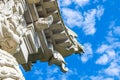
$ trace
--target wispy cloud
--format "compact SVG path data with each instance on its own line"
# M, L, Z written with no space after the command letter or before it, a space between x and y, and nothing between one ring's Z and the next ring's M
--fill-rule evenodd
M96 15L98 19L99 20L100 20L102 15L103 15L104 11L104 9L102 5L98 6L97 5L97 10Z
M94 3L99 3L100 1L104 2L103 3L107 1L107 0L94 0L93 3L96 4Z
M69 80L70 78L69 77L73 75L76 76L74 75L78 75L78 74L76 69L70 70L65 74L64 73L60 73L58 69L52 69L48 68L47 71L47 75L48 75L46 79L47 80L57 80L55 79L60 80ZM58 73L59 73L59 74L58 75ZM54 76L55 75L57 76Z
M76 74L78 76L80 74L78 74L76 69L72 69L74 70L69 70L68 73L59 75L59 80L70 80L70 78L69 77L73 75L75 76Z
M96 21L97 19L100 20L102 15L103 15L104 11L104 7L102 5L98 5L97 7L93 9L87 10L82 13L77 9L78 10L68 8L67 6L72 4L76 4L75 7L80 6L82 7L88 4L89 4L89 0L64 0L66 1L59 0L59 1L62 5L64 7L60 8L62 9L63 20L64 18L65 22L68 26L69 27L73 28L74 27L78 27L82 28L83 32L84 30L85 35L91 35L95 34L96 30L95 25L96 27Z
M101 75L99 76L90 76L90 79L93 80L115 80L112 78L106 78Z
M113 31L115 35L120 36L120 26L113 27L114 30Z
M84 30L86 35L93 35L96 31L95 24L96 26L96 19L99 19L99 21L104 12L104 8L101 6L97 6L97 9L93 9L89 10L86 12L84 12L84 17L83 26L83 30Z
M95 51L98 53L104 54L99 58L97 59L96 64L107 64L109 61L109 63L113 62L118 55L118 53L117 49L120 49L120 45L119 47L120 43L119 41L120 39L118 38L119 34L120 28L119 26L115 26L115 22L111 22L109 28L108 34L106 36L106 42L104 41L105 44L101 44L101 46Z
M64 16L63 18L67 26L73 28L73 27L77 27L82 28L83 32L84 30L85 35L91 35L95 34L96 30L95 25L96 25L96 21L97 19L100 20L102 15L103 15L104 11L104 10L103 6L99 5L96 7L96 8L85 11L82 13L77 9L78 10L68 8L67 6L71 5L71 3L73 4L77 4L74 6L82 6L80 7L87 5L89 2L89 0L73 0L75 1L71 0L65 0L64 2L60 0L59 1L62 5L62 9L61 7L62 11L62 15Z
M106 52L108 56L110 59L109 60L114 58L116 54L114 50L112 48L111 50L107 50Z
M114 78L110 77L104 77L104 76L100 74L96 76L93 75L89 76L83 76L79 79L82 80L114 80Z
M105 75L111 77L115 77L119 79L120 79L119 74L120 76L120 62L119 64L120 58L119 59L120 55L120 50L119 52L120 47L119 44L120 46L119 31L119 26L115 26L115 22L113 25L113 21L111 25L110 23L108 34L106 36L106 41L101 42L105 44L101 44L101 46L99 46L99 47L96 51L97 53L101 53L100 56L102 53L102 56L101 56L97 59L95 63L98 64L103 65L107 65L108 67L106 68L102 68L104 69L100 70L100 75L104 74Z
M84 18L85 20L83 22L83 30L84 30L86 35L93 34L96 32L95 25L96 22L95 21L96 9L91 9L93 10L89 10L89 11L84 13Z
M43 72L39 69L40 70L36 69L34 72L35 75L43 75Z
M74 2L78 5L82 7L83 6L84 6L89 3L89 0L74 0Z
M90 43L86 43L84 44L85 50L85 54L81 56L81 60L84 64L85 63L91 58L92 58L93 54L92 45Z
M114 59L116 54L114 48L113 50L113 46L112 45L108 45L102 44L104 45L100 45L102 46L96 50L98 51L95 52L100 53L104 55L100 56L101 57L97 59L96 64L98 64L105 65L113 59Z
M50 77L45 80L55 80L55 77Z
M107 75L112 76L119 76L120 74L120 67L116 62L112 62L108 68L104 70Z
M106 65L107 64L109 59L107 55L105 54L99 58L96 62L96 64Z
M98 53L103 53L107 50L111 48L112 47L106 44L102 44L96 51Z
M81 13L81 12L68 8L62 8L62 13L64 17L62 18L64 18L67 25L72 28L73 27L77 26L81 26L83 21L83 17Z
M61 6L69 6L72 2L72 0L68 0L62 1L64 0L59 0L59 3L61 3Z
M77 6L83 7L84 6L88 4L89 2L89 0L68 0L62 1L64 0L59 0L59 1L61 4L61 6L65 6L66 7L70 5L71 5L71 3L76 5Z
M84 12L85 13L81 13L79 10L75 10L68 8L62 8L62 15L64 16L63 19L64 19L66 24L70 27L73 28L74 27L78 27L82 28L82 29L85 33L87 35L91 35L95 34L96 30L95 25L96 25L96 21L98 19L99 21L104 12L104 8L101 6L97 6L97 8L96 9L92 9Z

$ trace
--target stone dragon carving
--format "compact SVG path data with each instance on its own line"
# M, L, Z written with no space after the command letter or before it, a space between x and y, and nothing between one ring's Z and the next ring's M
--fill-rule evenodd
M18 65L17 62L22 65L25 70L30 70L31 65L29 65L37 60L43 61L48 61L48 64L51 65L53 64L58 65L63 72L67 72L68 68L66 67L66 63L64 59L64 57L66 57L74 53L78 53L84 52L82 46L78 43L76 39L77 35L71 30L68 27L64 26L64 24L59 14L58 6L55 5L57 4L55 0L50 1L38 0L0 0L0 80L10 80L8 79L15 80L24 80ZM5 69L9 69L11 70L7 72Z

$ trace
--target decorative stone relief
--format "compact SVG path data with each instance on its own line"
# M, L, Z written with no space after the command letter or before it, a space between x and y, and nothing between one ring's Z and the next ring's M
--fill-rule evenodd
M21 3L20 0L4 0L0 1L0 49L4 50L10 53L12 53L12 55L17 52L18 49L19 51L18 47L20 43L20 39L24 34L26 30L24 27L25 26L25 22L23 16L24 11Z
M19 67L18 63L17 63L15 58L7 52L0 49L0 80L25 80L19 68Z
M17 63L22 64L23 68L27 71L31 69L31 63L33 63L37 60L44 61L42 62L48 61L49 65L55 64L56 65L60 67L61 71L66 72L68 71L68 67L67 69L66 64L64 57L70 56L71 54L84 52L82 46L78 43L76 39L77 35L71 30L65 26L61 18L57 2L56 0L0 0L0 80L24 80L24 79L19 69L19 67ZM16 60L14 58L15 56Z
M24 78L19 68L19 66L16 60L12 55L13 55L19 51L19 46L21 43L21 38L24 34L26 32L25 25L26 27L25 23L26 24L23 17L24 12L21 2L21 0L0 0L0 80L24 80Z

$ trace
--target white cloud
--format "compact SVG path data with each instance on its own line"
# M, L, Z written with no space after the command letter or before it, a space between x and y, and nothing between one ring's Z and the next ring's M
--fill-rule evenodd
M81 60L84 64L85 63L91 58L92 58L93 55L92 46L90 43L86 43L84 44L85 50L85 54L81 56Z
M120 26L115 26L115 21L112 21L110 24L109 29L110 29L108 33L108 36L112 36L110 37L116 36L120 36Z
M114 80L114 78L105 78L104 80ZM103 80L103 79L102 79Z
M111 77L115 77L119 79L120 79L120 75L119 77L120 73L120 61L119 63L120 59L119 56L120 58L120 50L119 52L120 47L120 43L119 39L120 40L118 36L119 36L119 30L120 32L119 27L120 26L115 26L115 22L112 22L112 24L110 24L108 34L106 36L106 41L101 42L105 44L101 44L101 46L95 51L98 53L100 53L104 55L100 56L101 57L97 59L96 64L106 65L109 67L105 68L104 67L101 71L100 69L100 75L103 75L104 73L104 77L106 76ZM106 80L115 80L111 78L106 78L108 79L103 79Z
M46 80L56 80L55 77L49 77L51 78L47 78Z
M36 69L34 72L35 75L43 75L43 72L40 70Z
M77 70L75 69L71 70L70 70L65 74L63 74L59 75L59 76L58 80L70 80L70 78L68 77L75 75L73 76L77 75L78 76Z
M91 9L93 10L89 10L89 11L84 13L85 19L83 23L83 30L84 30L86 35L93 34L96 32L95 25L96 22L95 21L96 9Z
M78 7L78 6L82 7L88 4L89 4L90 0L68 0L62 1L64 0L59 0L59 4L60 3L62 7L61 6L63 18L65 21L65 22L68 26L72 28L74 27L78 27L82 28L86 35L93 35L96 31L95 24L96 26L96 19L100 20L102 15L103 15L104 11L104 9L102 5L98 5L96 8L88 10L83 12L83 14L78 10L80 9L74 9L74 10L67 7L70 5L72 6L72 4L76 6L74 8Z
M113 43L117 41L119 39L111 36L107 36L106 39L109 43ZM111 35L111 34L112 33L108 34Z
M62 1L64 0L59 0L59 2L61 5L59 6L69 6L72 2L72 0L66 0Z
M47 75L46 80L57 80L55 79L60 80L68 80L69 78L69 76L76 75L78 75L77 70L75 69L70 70L69 68L69 70L66 74L64 73L61 74L59 71L59 68L57 67L55 68L46 68L46 73L45 74ZM54 76L55 75L57 76Z
M120 41L117 41L110 44L112 45L114 49L116 48L120 49Z
M110 49L112 50L107 50L106 52L109 58L110 59L114 58L116 54L114 50Z
M115 21L112 21L110 24L109 29L111 30L109 30L107 35L106 38L108 42L109 42L112 47L112 48L116 49L114 48L120 48L120 37L119 39L120 33L120 26L115 26Z
M101 76L91 76L89 77L93 80L102 80L103 77Z
M104 8L101 6L97 6L97 9L88 10L88 11L84 13L84 17L85 17L83 24L83 30L85 31L86 35L93 35L96 31L95 25L96 23L96 19L99 19L99 21L104 12Z
M96 64L106 65L107 64L109 59L107 55L105 54L99 58L96 62Z
M52 73L58 73L59 69L58 67L53 68L55 69L47 68L47 74L49 74L48 77L52 75L54 74Z
M103 6L97 6L97 10L96 15L98 19L99 20L100 20L102 15L103 15L104 11L104 10Z
M80 12L78 11L73 10L69 8L62 8L62 13L64 17L63 17L65 20L66 24L70 27L81 26L83 19L83 18Z
M103 76L99 76L101 75L97 76L90 76L90 79L93 80L103 80Z
M83 76L79 79L82 80L114 80L114 78L108 77L104 77L104 75L98 74L99 75L94 76L96 75L87 76Z
M82 7L88 4L89 2L89 0L68 0L62 1L64 0L59 0L59 2L61 5L62 6L66 7L70 5L72 4L70 3L75 4L77 5L75 6L79 6Z
M114 30L113 30L116 35L120 36L120 26L116 26L118 27L113 27Z
M96 64L106 65L106 64L115 58L116 54L113 47L116 47L111 45L102 44L97 50L96 52L99 53L104 54L99 58L97 59Z
M52 68L52 66L51 66L47 68L46 69L46 76L47 74L46 80L55 80L55 77L53 75L58 73L59 72L59 68L57 67Z
M101 19L99 18L103 15L104 9L102 6L98 6L97 9L93 9L89 10L86 12L85 11L83 15L80 11L78 11L68 8L62 8L62 13L64 17L63 18L65 19L65 23L70 27L72 28L77 26L78 27L82 28L86 35L93 35L96 31L95 25L96 23L96 19Z
M107 50L110 49L110 46L105 44L102 44L97 50L96 52L99 53L103 53Z
M108 68L104 70L107 75L112 76L119 76L120 74L120 66L117 64L112 62Z
M62 80L67 80L67 76L63 75L61 75L60 78Z
M89 0L74 0L74 2L78 5L82 7L83 6L84 6L89 3Z

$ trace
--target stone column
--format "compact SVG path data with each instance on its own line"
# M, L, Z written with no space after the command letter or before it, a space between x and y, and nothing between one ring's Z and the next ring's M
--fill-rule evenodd
M25 80L21 72L18 64L15 58L7 52L0 49L0 80Z

